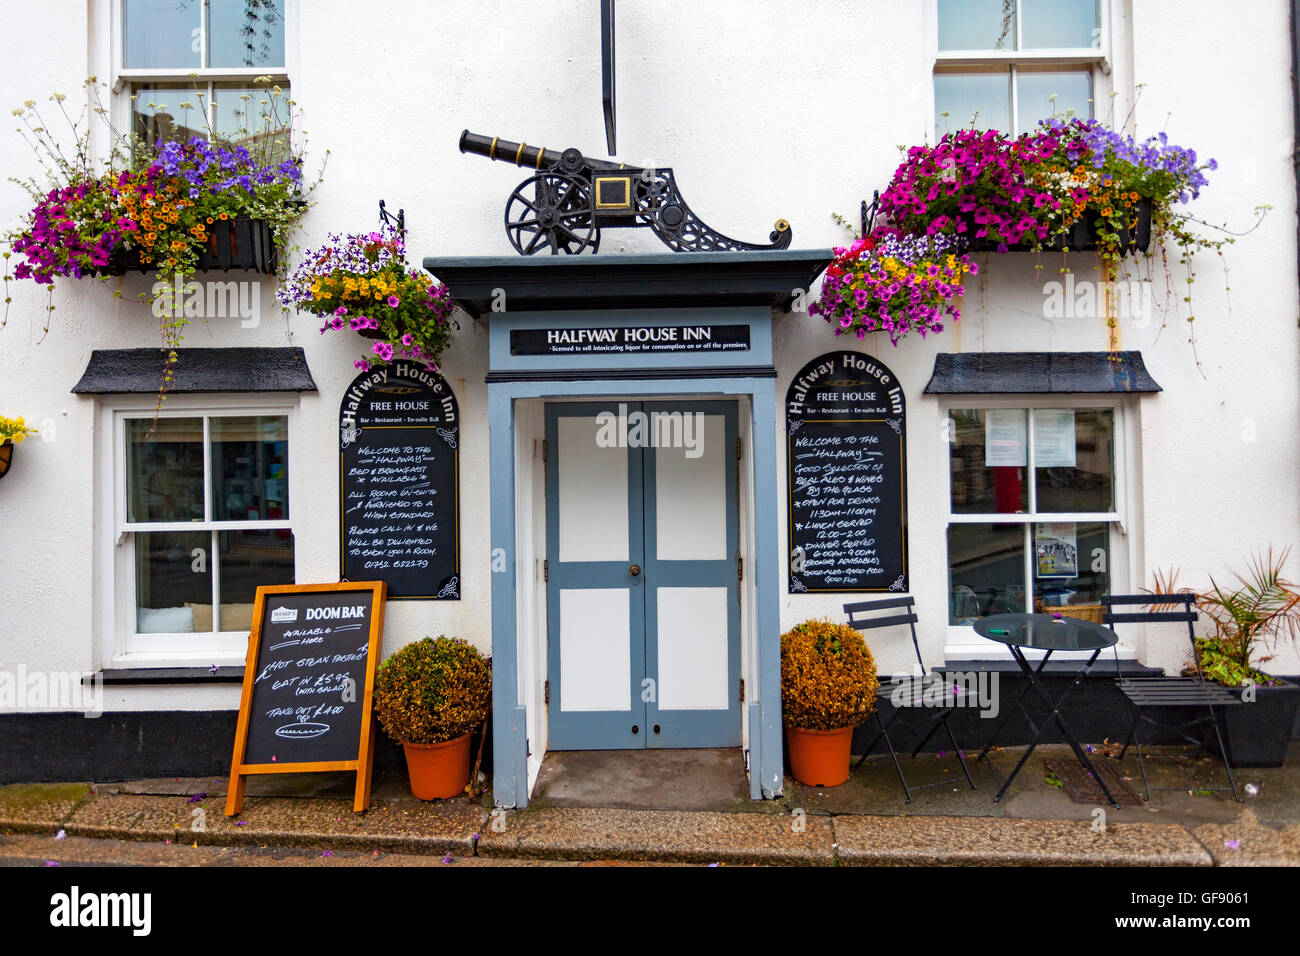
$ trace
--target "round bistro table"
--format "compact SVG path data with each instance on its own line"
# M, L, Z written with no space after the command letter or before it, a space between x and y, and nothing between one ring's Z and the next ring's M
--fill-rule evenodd
M1061 705L1067 694L1087 677L1102 650L1116 644L1118 639L1114 631L1102 625L1081 619L1049 614L1005 613L982 618L974 622L974 630L985 638L1007 645L1028 682L1015 702L1035 732L1032 742L994 798L998 803L1037 746L1052 722L1058 727L1083 767L1097 783L1112 806L1119 805L1061 715ZM1040 678L1054 651L1090 651L1092 655L1070 684L1053 700ZM1048 705L1050 719L1037 727L1022 702L1031 689ZM1012 712L1012 707L1003 717L990 740L977 759L985 761ZM1045 653L1036 667L1027 660L1024 652L1029 649L1041 650Z

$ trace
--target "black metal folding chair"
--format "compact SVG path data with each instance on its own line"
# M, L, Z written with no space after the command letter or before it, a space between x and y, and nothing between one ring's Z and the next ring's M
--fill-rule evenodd
M850 626L860 631L908 624L921 679L908 678L905 684L899 685L893 680L887 689L883 682L877 696L877 706L874 713L879 732L854 767L860 766L883 739L886 745L904 791L906 802L911 803L911 791L952 784L952 778L910 787L901 768L896 750L889 733L895 723L919 739L911 754L914 759L941 726L948 736L966 779L972 789L978 789L970 774L962 751L947 721L967 697L967 688L942 688L942 701L935 700L935 683L928 680L915 629L914 597L908 596L843 605ZM884 696L895 701L895 710L888 720L881 719L879 701ZM919 712L925 715L924 719L910 723L898 719L905 713ZM861 616L894 608L906 608L904 613L885 616Z
M1180 755L1145 753L1138 732L1138 724L1146 724L1166 734L1174 734L1198 746L1197 756L1204 752L1208 736L1208 729L1197 738L1186 732L1191 728L1207 724L1213 727L1230 784L1229 788L1195 788L1221 791L1230 790L1237 801L1243 800L1237 790L1225 744L1222 708L1242 704L1241 698L1229 688L1206 681L1201 670L1196 649L1193 624L1199 617L1192 607L1195 595L1185 594L1103 595L1104 623L1112 629L1118 623L1146 623L1185 622L1196 677L1118 678L1118 687L1134 708L1134 717L1120 755L1122 760L1130 744L1135 745L1148 801L1152 790L1183 790L1187 787L1151 787L1144 762L1153 757L1175 757ZM1206 709L1196 718L1175 723L1164 723L1149 716L1146 711ZM1180 605L1181 609L1164 611L1152 610L1115 613L1114 608L1132 605L1155 607Z

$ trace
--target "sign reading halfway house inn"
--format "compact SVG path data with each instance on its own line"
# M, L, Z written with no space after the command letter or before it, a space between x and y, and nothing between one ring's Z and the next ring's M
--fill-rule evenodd
M259 586L256 593L226 807L227 816L240 812L248 774L356 770L355 811L368 809L374 734L372 695L383 627L385 583L379 581L329 584Z
M710 352L743 351L750 349L750 327L744 324L723 325L657 326L515 329L510 332L511 355L624 354L646 354L668 352Z
M908 587L906 518L905 408L903 390L891 371L866 353L842 351L823 355L804 366L792 381L786 396L789 559L789 592L825 592L907 591Z
M340 411L341 579L386 581L389 599L460 599L458 450L459 418L457 402L447 381L416 363L398 361L360 374L345 392Z

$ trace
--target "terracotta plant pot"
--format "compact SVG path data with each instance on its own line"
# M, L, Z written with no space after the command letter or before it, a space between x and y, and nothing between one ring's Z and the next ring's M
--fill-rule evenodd
M854 727L849 727L827 731L809 730L791 727L786 727L786 739L792 773L796 780L807 786L838 786L849 778L850 749Z
M470 770L470 733L446 742L434 744L423 744L403 743L412 793L418 799L429 800L453 797L463 792L469 782Z
M0 478L8 473L12 459L14 448L14 444L11 440L7 440L0 444Z

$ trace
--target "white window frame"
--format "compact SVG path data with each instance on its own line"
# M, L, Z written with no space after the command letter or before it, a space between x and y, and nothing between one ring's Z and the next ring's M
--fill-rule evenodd
M299 401L295 393L272 393L264 395L171 395L159 416L165 418L205 418L204 478L205 520L182 523L187 531L287 529L295 533L295 580L299 577L296 522L294 516L303 513L303 476L297 462ZM136 633L135 532L176 530L177 522L131 522L127 520L126 419L153 417L157 404L156 394L120 396L103 402L100 410L99 489L99 551L102 556L100 626L101 632L100 663L101 668L227 666L245 663L248 632L236 631L140 635ZM283 416L287 419L289 519L253 521L212 521L207 417ZM219 587L219 565L215 552L207 556L215 587Z
M1010 81L1009 101L1011 129L999 131L1011 135L1017 135L1027 131L1018 129L1017 66L1069 66L1088 64L1092 67L1093 116L1104 121L1109 113L1119 118L1127 115L1127 101L1121 105L1116 97L1113 111L1111 91L1124 89L1122 83L1127 77L1116 77L1118 44L1116 27L1125 22L1121 0L1097 0L1099 17L1099 43L1098 47L1030 50L1020 50L1021 16L1016 16L1016 50L940 51L938 44L938 0L925 0L926 14L925 34L931 67L929 90L928 130L935 135L938 128L934 90L934 76L953 67L1007 67ZM968 117L949 117L952 131L962 128L970 122ZM1018 14L1020 0L1016 0Z
M1034 503L1034 409L1110 408L1113 422L1113 507L1111 512L1092 512L954 513L951 455L945 450L941 463L948 475L942 485L945 496L943 593L945 600L942 619L948 623L951 598L948 529L953 524L1040 524L1046 522L1109 523L1109 593L1133 593L1137 535L1129 531L1136 528L1134 497L1129 490L1135 486L1134 463L1138 460L1132 405L1126 396L1107 394L1024 394L994 397L954 394L945 396L940 409L942 421L950 421L952 409L986 409L1005 408L1026 410L1028 504ZM976 634L972 625L946 625L945 659L952 660L1011 660L1010 649ZM1130 660L1136 657L1132 635L1122 630L1116 650L1120 658ZM1032 548L1024 547L1026 600L1032 601ZM1056 652L1052 660L1087 659L1091 652ZM1026 657L1038 660L1042 652L1028 651Z
M291 77L298 72L297 39L299 32L299 0L284 0L285 62L283 68L277 70L263 67L189 68L128 68L124 66L123 0L96 0L96 7L103 21L108 23L109 47L107 53L112 79L110 84L113 100L110 110L115 128L119 130L132 129L131 87L141 84L159 83L194 82L206 85L205 104L209 126L215 128L215 98L213 94L213 83L244 82L251 86L254 78L270 75L273 82L285 86L292 93ZM207 4L203 2L203 14L201 18L201 49L206 57L208 23ZM192 80L196 73L199 81Z

